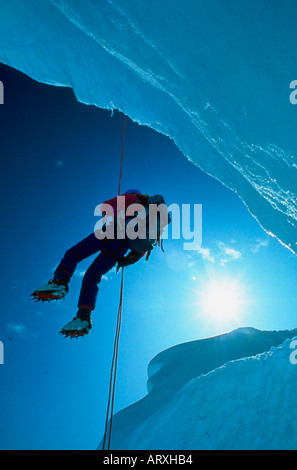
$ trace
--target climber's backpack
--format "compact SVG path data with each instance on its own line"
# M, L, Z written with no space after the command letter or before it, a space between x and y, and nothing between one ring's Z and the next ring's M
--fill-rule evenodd
M126 237L130 250L142 253L147 252L147 260L155 244L159 245L164 252L163 245L162 234L164 229L171 221L164 198L160 195L155 195L148 198L147 202L144 206L143 200L129 206L129 211L133 211L133 207L135 204L135 211L138 214L126 217ZM141 204L143 208L141 211L137 211L137 204Z

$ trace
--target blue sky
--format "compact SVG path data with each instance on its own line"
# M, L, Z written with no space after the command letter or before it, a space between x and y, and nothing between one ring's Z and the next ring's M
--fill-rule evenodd
M112 272L102 281L90 335L82 340L63 339L58 333L61 327L75 315L82 274L94 257L81 263L71 282L69 293L64 301L50 304L32 303L30 296L34 289L48 281L65 250L92 232L97 220L94 216L94 207L117 193L123 125L123 115L79 104L70 89L53 87L37 83L21 73L0 65L0 79L4 84L5 104L0 106L1 124L1 194L2 206L1 257L2 265L0 339L3 343L5 363L0 366L1 393L0 400L0 449L94 449L102 438L107 400L108 383L119 296L120 276ZM162 193L168 204L203 204L202 248L194 251L183 251L183 240L164 240L165 253L155 249L148 261L143 260L126 270L123 315L115 408L119 410L146 395L147 363L159 352L176 344L218 334L242 326L249 326L267 330L295 328L297 300L295 294L297 267L296 258L276 240L265 233L237 196L214 179L206 175L185 158L170 139L127 119L122 188L136 187L148 194ZM214 315L200 303L212 284L226 287L235 286L239 304L234 315Z

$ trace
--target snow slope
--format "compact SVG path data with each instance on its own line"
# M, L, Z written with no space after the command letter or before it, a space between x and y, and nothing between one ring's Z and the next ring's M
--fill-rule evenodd
M297 449L297 404L296 400L297 388L297 367L290 359L293 350L290 346L292 340L297 334L297 329L288 331L261 331L251 328L241 328L227 334L183 344L171 348L157 355L149 364L148 395L138 402L117 413L113 419L111 449L172 450L216 449Z
M290 83L296 78L295 41L296 36L295 25L297 6L295 0L227 0L188 0L184 2L177 0L44 0L0 0L0 61L18 69L39 81L58 86L71 86L80 101L103 108L119 109L138 122L151 127L171 137L186 157L237 193L266 230L295 252L297 247L296 224L297 171L296 132L297 109L290 101Z

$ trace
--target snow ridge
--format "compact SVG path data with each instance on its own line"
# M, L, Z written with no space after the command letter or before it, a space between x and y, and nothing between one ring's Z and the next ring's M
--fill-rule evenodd
M297 449L297 423L293 420L296 412L297 368L290 360L291 343L297 334L297 330L273 331L262 331L251 328L240 328L229 333L188 343L181 344L162 352L151 361L149 368L150 391L146 397L116 414L113 419L112 449L176 450L217 449Z

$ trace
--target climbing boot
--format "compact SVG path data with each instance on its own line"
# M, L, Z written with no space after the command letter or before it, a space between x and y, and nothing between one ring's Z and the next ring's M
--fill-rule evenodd
M79 309L76 316L73 319L73 320L65 325L59 333L66 336L64 337L69 337L73 338L74 337L78 338L87 335L92 327L91 316L91 312L86 309Z

